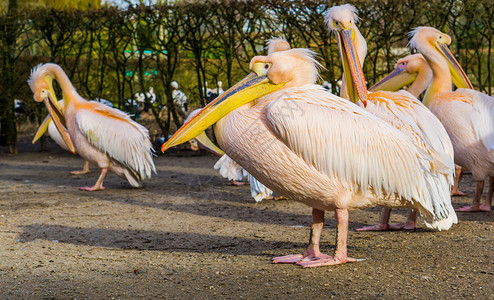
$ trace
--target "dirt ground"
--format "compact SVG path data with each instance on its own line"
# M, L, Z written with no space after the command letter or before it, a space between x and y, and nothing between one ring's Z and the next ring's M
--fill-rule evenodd
M6 148L0 148L0 275L0 299L7 299L237 299L330 298L385 299L494 299L494 213L458 213L460 223L446 232L427 231L421 220L418 230L410 232L354 232L354 228L378 222L380 208L350 212L349 256L366 260L355 263L312 269L304 269L291 265L271 264L270 257L303 252L307 243L311 219L310 208L291 200L254 202L247 187L232 186L212 168L217 158L208 154L194 155L189 151L156 156L158 175L147 181L143 189L134 189L125 181L112 174L107 177L105 191L93 192L78 191L77 186L93 185L99 173L95 168L87 175L70 175L69 171L82 168L82 159L62 150L50 142L47 152L39 152L39 145L31 145L27 140L19 145L19 155L9 155ZM334 248L335 224L332 212L328 213L322 244L322 251L332 252ZM467 173L460 186L469 196L452 198L455 207L471 203L475 184ZM392 222L405 221L407 210L396 210L392 216Z

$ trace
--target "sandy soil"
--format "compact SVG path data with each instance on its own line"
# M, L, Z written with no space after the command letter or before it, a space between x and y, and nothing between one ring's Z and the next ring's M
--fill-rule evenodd
M402 232L361 233L353 231L349 234L349 254L364 261L332 267L304 269L291 265L272 264L269 259L274 256L303 252L307 243L311 218L310 208L290 200L254 202L250 197L249 188L232 186L212 168L217 158L205 153L198 156L187 151L156 157L158 175L147 181L143 189L132 189L127 182L112 174L106 180L107 190L98 192L79 192L77 186L91 185L96 181L99 171L84 175L70 175L69 171L81 168L83 163L81 159L50 144L47 152L38 152L38 146L25 143L20 144L18 156L7 154L7 149L0 148L0 285L0 299L79 299L83 298L118 299L235 299L288 298L425 299L494 298L494 213L459 213L460 223L444 233L426 230L422 222L416 231ZM351 229L378 222L380 208L350 212ZM325 252L332 252L334 247L335 221L328 212L322 247ZM466 174L460 188L469 193L469 197L453 197L455 207L471 203L474 187L471 175ZM407 211L398 209L391 217L394 222L405 220Z

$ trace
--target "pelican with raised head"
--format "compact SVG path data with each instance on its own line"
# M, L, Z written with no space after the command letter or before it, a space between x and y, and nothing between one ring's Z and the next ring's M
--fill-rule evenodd
M393 71L371 87L369 90L372 91L384 90L391 91L397 91L408 85L407 91L417 98L428 88L432 80L433 76L432 70L421 53L408 55L398 60ZM451 196L465 196L467 194L459 190L459 185L462 175L462 168L456 165L454 183L451 189ZM464 87L464 82L453 80L453 83L457 86ZM457 78L456 76L451 79Z
M490 211L494 189L494 97L485 94L474 90L468 78L447 46L451 43L451 37L432 27L417 27L411 34L410 46L417 49L426 59L433 72L433 79L424 96L424 103L443 123L453 143L455 155L455 163L471 171L476 183L476 189L472 205L459 208L457 211ZM484 181L489 176L489 191L484 201L480 204L484 185ZM452 92L452 82L460 88Z
M418 98L426 89L432 81L432 70L423 56L419 53L415 54L411 54L399 59L396 63L395 69L389 74L368 89L371 91L378 91L382 90L387 91L398 91L405 86L409 86L406 90L416 98Z
M407 136L372 114L346 100L333 95L315 83L318 77L318 64L311 49L292 49L252 58L250 65L252 73L210 103L190 121L186 123L163 145L162 150L187 141L216 122L215 131L220 146L229 156L270 189L282 195L312 207L313 222L309 245L305 253L272 258L276 263L296 263L304 267L312 267L357 261L347 255L348 210L380 205L394 207L408 207L418 209L431 227L448 230L454 220L450 210L434 200L428 186L430 172L423 167L428 165L429 156L415 146ZM337 226L337 245L333 256L322 254L319 248L319 241L323 225L325 211L335 211Z
M453 148L446 132L440 121L417 99L412 95L405 91L394 92L384 91L368 92L365 84L365 80L362 68L367 49L366 42L356 26L357 19L356 10L352 5L347 4L333 7L327 12L325 17L329 30L336 33L344 71L344 80L346 84L348 99L361 104L365 109L393 126L408 136L418 148L430 155L430 160L426 168L433 174L429 179L429 188L435 200L448 210L455 223L457 220L451 204L450 187L453 182L454 167L453 158ZM413 211L407 221L392 228L388 224L389 210L385 210L381 217L380 225L361 228L360 230L414 229L416 222L416 215Z
M103 182L108 170L127 180L134 187L141 187L143 179L150 177L152 172L156 172L152 156L152 145L146 128L132 120L127 114L98 102L85 100L78 93L61 67L52 63L38 65L33 69L28 83L34 94L34 100L38 102L44 101L49 113L61 136L67 145L71 152L75 153L76 148L79 155L102 170L100 176L94 186L80 187L80 189L89 191L105 189ZM52 84L52 80L57 80L62 90L65 105L63 114L60 110Z

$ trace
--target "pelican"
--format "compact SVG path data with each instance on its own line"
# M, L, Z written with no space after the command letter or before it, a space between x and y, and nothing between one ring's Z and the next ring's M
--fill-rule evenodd
M272 258L276 263L295 263L304 267L311 267L340 264L357 260L347 256L348 210L378 205L417 208L431 227L447 230L453 223L451 211L436 201L429 189L432 174L423 168L428 164L429 156L415 146L407 136L374 115L346 100L333 95L315 83L318 77L318 64L314 58L314 52L307 49L291 49L253 58L250 63L252 73L210 103L198 114L178 130L162 147L162 151L192 138L216 122L215 131L220 147L234 160L261 182L275 192L312 207L313 222L309 245L305 253ZM320 253L319 244L325 211L334 211L337 223L337 244L333 257Z
M476 189L472 205L459 208L457 211L490 211L494 186L494 98L483 93L474 90L468 78L450 51L448 46L451 42L451 37L431 27L417 27L411 34L410 46L417 49L425 58L433 71L433 79L424 97L424 103L443 123L453 143L455 155L455 162L462 167L471 171L476 183ZM490 185L488 195L482 204L480 204L485 180L488 176ZM452 81L463 82L464 87L452 92Z
M374 91L380 90L397 91L404 86L409 85L407 91L415 97L417 98L425 91L432 81L433 75L432 70L422 54L416 53L399 59L396 64L395 69L389 74L372 86L369 90ZM455 166L455 174L454 183L451 189L451 196L465 196L467 194L459 190L459 185L462 175L462 170L460 166ZM463 82L454 80L453 83L458 87L465 87ZM456 77L451 78L455 79Z
M143 179L150 177L152 172L156 172L152 156L152 148L147 129L134 121L126 114L118 110L97 102L84 100L78 93L61 67L52 63L38 65L33 69L28 83L34 94L34 100L38 102L44 101L53 120L62 138L73 154L76 148L79 155L101 169L101 173L95 185L86 187L80 187L79 189L89 191L105 189L103 182L109 170L128 181L134 187L141 187ZM58 81L63 92L65 106L64 113L60 111L52 83L54 79Z
M433 174L433 178L430 189L434 191L434 198L452 212L451 216L457 221L451 204L450 187L453 182L454 167L453 158L453 148L445 129L437 118L417 99L407 91L391 92L383 91L367 92L362 69L362 64L365 58L367 46L365 40L356 26L357 19L356 8L348 4L333 7L328 11L325 18L330 31L336 32L339 47L344 69L343 92L346 92L347 98L355 102L359 101L364 106L366 110L379 117L406 134L414 143L418 147L431 156L430 162L427 168ZM412 211L407 221L397 225L388 225L390 210L384 208L379 225L357 229L365 230L414 229L416 221L416 212Z

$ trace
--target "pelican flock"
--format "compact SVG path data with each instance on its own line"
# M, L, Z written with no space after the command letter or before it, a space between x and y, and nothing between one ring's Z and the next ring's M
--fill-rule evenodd
M356 25L357 19L356 8L347 4L333 7L328 11L325 17L329 30L334 31L336 34L344 68L344 80L343 93L348 99L358 103L368 111L385 121L408 136L418 148L430 155L430 162L423 166L432 174L428 180L429 189L435 199L449 210L453 211L450 194L450 187L453 182L454 170L453 155L453 147L446 131L441 123L427 107L411 94L405 91L393 92L383 91L367 92L362 67L367 50L366 42ZM360 228L364 230L414 229L416 221L416 212L412 210L407 222L390 227L388 223L390 213L389 209L384 209L381 218L380 224L375 226ZM453 219L456 224L456 215L452 212Z
M448 46L451 42L451 37L431 27L418 27L411 34L410 46L417 49L425 58L433 71L433 79L424 96L424 103L443 123L453 143L455 154L455 162L462 167L470 170L477 183L472 205L456 209L460 211L491 211L494 184L494 98L483 93L473 90L472 85L463 70L450 51ZM485 178L489 178L489 192L482 204L480 203L484 186ZM452 81L460 82L457 86L462 87L452 92Z
M490 211L494 189L494 101L492 97L474 90L466 75L447 47L452 42L449 36L431 27L418 27L411 34L410 47L421 52L399 60L394 71L368 90L362 69L367 51L367 43L357 27L357 9L350 4L331 7L324 16L329 31L335 33L343 68L341 97L332 94L317 83L321 67L313 50L293 47L281 37L268 40L268 54L256 56L249 61L251 73L202 108L191 113L183 125L161 147L162 151L194 139L210 151L222 157L215 166L225 178L237 179L249 176L253 196L257 202L275 193L305 204L313 210L309 243L305 252L271 258L274 263L294 263L305 268L342 264L359 260L348 255L347 244L350 210L379 206L383 207L380 224L356 229L363 230L415 229L418 212L422 216L427 227L439 230L449 230L458 220L450 199L452 194L457 194L458 171L454 187L455 164L471 171L477 183L473 204L456 211ZM35 67L28 82L36 102L45 102L49 115L40 127L33 142L47 130L60 145L101 169L101 173L95 185L79 188L88 191L105 189L103 182L109 170L128 181L134 187L141 187L144 180L156 172L148 130L132 120L125 113L97 102L87 101L80 96L60 66L49 63ZM323 254L319 248L326 210L334 213L337 225L334 255ZM413 210L406 223L388 225L392 208L408 208ZM58 104L52 83L57 80L63 92L64 106ZM213 124L219 148L210 141L204 131ZM489 178L489 193L481 204L485 178ZM423 103L417 99L424 92ZM398 89L410 84L407 91ZM453 83L459 88L452 91Z
M396 66L394 70L370 88L371 91L382 90L397 91L409 84L407 91L415 97L418 98L427 89L431 82L433 77L432 70L421 53L416 54L408 55L400 59L396 62ZM464 196L467 194L459 190L459 185L462 175L462 169L460 166L456 166L454 184L451 189L451 196ZM453 80L454 84L460 87L464 86L463 82ZM456 77L451 78L455 79Z
M228 155L271 190L312 207L313 221L310 243L305 253L272 258L276 263L294 263L306 267L339 264L357 260L347 256L348 210L378 205L393 207L406 207L415 208L421 212L429 226L439 229L449 229L456 219L454 213L437 200L429 190L428 182L430 173L423 168L430 158L404 134L384 121L346 100L333 95L315 83L318 77L318 64L311 50L299 48L276 52L263 56L256 56L251 60L250 68L253 72L212 102L182 127L163 145L162 150L187 141L215 123L215 132L221 147ZM337 246L334 256L323 255L319 249L319 241L323 225L325 211L334 211L337 223Z

